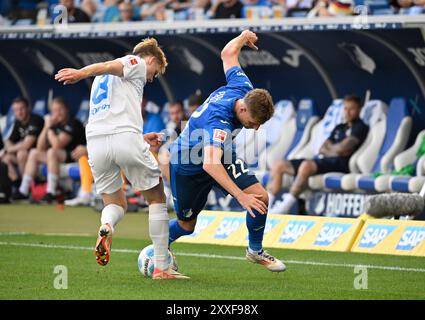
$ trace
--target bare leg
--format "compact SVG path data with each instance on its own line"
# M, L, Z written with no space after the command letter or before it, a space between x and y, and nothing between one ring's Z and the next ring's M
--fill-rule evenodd
M15 166L17 162L16 156L13 154L9 154L8 152L2 159L3 162L7 165L8 169L8 175L11 181L15 181L18 180L18 174Z
M17 161L19 169L22 175L24 172L26 163L28 159L29 153L29 151L27 150L19 150L17 153Z
M45 163L47 159L47 156L45 151L40 151L36 149L32 149L29 154L27 163L26 163L24 171L24 175L29 176L33 178L35 177L37 172L38 166L41 163Z
M306 189L308 181L308 178L316 173L318 169L317 165L314 161L310 160L307 160L303 161L299 168L297 176L294 182L291 187L290 192L296 198Z
M48 168L47 181L48 181L47 186L47 193L54 195L56 194L56 189L58 184L59 176L59 164L65 162L66 158L66 151L62 149L56 149L50 148L47 152L47 164Z
M282 185L283 175L284 173L288 174L292 176L296 173L292 165L289 161L285 160L280 160L282 161L279 161L272 167L270 177L270 181L267 187L268 191L273 195L276 195L280 190Z

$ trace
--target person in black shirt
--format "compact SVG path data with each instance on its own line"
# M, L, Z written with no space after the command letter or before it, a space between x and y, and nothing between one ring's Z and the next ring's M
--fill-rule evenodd
M91 22L89 16L82 10L76 7L75 8L74 0L60 0L60 4L66 7L67 11L68 23L87 23Z
M217 19L228 19L241 18L243 5L239 0L221 0L223 1L219 1L219 3L215 10L214 18Z
M44 120L39 116L31 112L31 107L27 99L19 97L13 100L12 107L15 116L15 120L11 134L5 142L5 146L0 152L0 160L7 164L9 177L15 187L19 187L19 172L23 173L30 149L35 147L36 141L43 128Z
M24 175L18 192L13 195L12 199L16 200L28 198L29 189L34 177L36 176L39 163L47 163L48 172L47 177L47 192L42 201L50 202L55 198L58 181L60 163L68 163L74 161L72 154L73 150L78 146L86 144L84 128L81 122L70 116L68 107L62 98L56 98L52 101L51 108L51 116L45 119L45 125L37 141L37 148L31 150L24 172Z
M360 99L356 96L346 96L344 99L344 105L345 123L340 124L335 127L328 138L323 144L320 149L318 157L310 160L305 159L285 160L280 161L274 165L271 171L271 180L268 186L270 200L270 204L275 196L280 190L282 181L282 175L285 173L296 177L290 189L290 192L286 194L283 201L270 208L269 213L288 213L291 208L297 200L298 196L305 190L308 184L308 178L316 174L322 174L335 171L345 173L349 173L349 159L354 152L358 149L365 140L367 136L369 127L359 118L362 105Z

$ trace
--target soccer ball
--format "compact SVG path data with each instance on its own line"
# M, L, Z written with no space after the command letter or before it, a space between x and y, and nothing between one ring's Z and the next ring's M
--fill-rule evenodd
M143 275L147 277L151 277L153 273L154 269L154 258L153 260L154 252L154 248L152 244L142 249L144 250L140 252L138 259L138 266L139 270ZM173 257L170 251L168 249L168 265L171 266L173 265L174 261Z

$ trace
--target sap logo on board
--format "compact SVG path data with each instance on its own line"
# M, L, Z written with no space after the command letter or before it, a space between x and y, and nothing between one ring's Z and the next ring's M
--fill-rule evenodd
M225 217L221 222L214 236L214 238L219 239L225 239L227 238L238 229L245 222L245 218L239 217Z
M425 238L425 227L417 226L408 226L403 233L399 242L396 248L398 250L411 250L418 246Z
M213 216L198 216L196 225L193 233L188 236L192 237L196 237L197 236L211 224L215 219L215 217Z
M279 242L284 243L293 243L303 236L315 223L314 221L304 221L290 220L284 229L279 239Z
M331 223L325 223L321 229L314 243L314 245L321 246L328 246L332 244L333 243L345 233L352 225L351 223L333 223L329 222Z
M359 247L364 248L373 248L375 247L390 234L397 228L397 226L387 225L370 224L367 228L364 233L360 241L359 246Z

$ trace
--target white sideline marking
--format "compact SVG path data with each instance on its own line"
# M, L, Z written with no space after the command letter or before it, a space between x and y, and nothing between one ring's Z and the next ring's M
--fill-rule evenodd
M310 261L290 260L283 260L287 264L313 265L320 266L352 268L358 266L362 266L371 269L376 269L393 271L410 272L414 272L425 273L425 268L410 268L395 266L364 265L362 264L351 264L331 263ZM32 247L45 248L60 249L83 250L94 250L94 247L75 246L61 245L45 244L17 242L6 242L0 241L0 246L19 246ZM224 259L231 260L245 260L245 257L231 256L210 254L192 253L179 252L175 252L176 255L192 257ZM113 252L120 253L139 253L141 250L127 249L114 249Z

